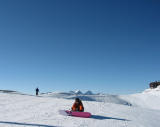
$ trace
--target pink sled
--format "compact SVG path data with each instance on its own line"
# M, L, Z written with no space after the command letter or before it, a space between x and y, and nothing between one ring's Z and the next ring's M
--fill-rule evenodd
M72 116L78 117L82 117L87 118L91 117L91 113L87 112L79 112L66 110L66 112Z

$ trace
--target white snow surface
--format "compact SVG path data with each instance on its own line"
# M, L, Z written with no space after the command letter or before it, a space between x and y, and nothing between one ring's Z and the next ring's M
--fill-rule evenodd
M35 96L23 94L13 91L0 91L0 127L160 127L159 118L160 120L160 93L159 88L155 89L148 89L141 93L130 95L107 95L109 94L103 95L75 95L71 92L65 92L61 93L57 92L43 94L37 97ZM86 111L92 114L92 118L81 118L77 117L65 116L59 114L59 110L70 109L74 101L73 99L77 96L81 98Z

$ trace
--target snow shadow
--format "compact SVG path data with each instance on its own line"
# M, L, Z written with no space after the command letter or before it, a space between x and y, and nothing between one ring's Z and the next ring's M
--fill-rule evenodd
M46 125L42 124L38 124L24 123L14 122L0 121L0 124L9 124L16 125L25 126L38 127L56 127L58 126Z
M116 118L103 116L97 115L92 115L91 118L100 120L109 119L118 120L125 121L129 121L129 120L121 118Z

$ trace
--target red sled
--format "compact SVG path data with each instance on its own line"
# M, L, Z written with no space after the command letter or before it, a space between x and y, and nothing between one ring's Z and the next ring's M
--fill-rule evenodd
M91 113L87 112L79 112L66 110L60 110L60 112L59 110L60 114L68 116L73 116L77 117L90 118L91 117Z

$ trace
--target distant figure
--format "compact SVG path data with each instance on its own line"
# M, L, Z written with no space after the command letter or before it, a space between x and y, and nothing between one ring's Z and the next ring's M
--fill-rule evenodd
M36 88L36 96L38 96L39 92L39 90L40 89Z
M84 110L84 108L82 102L79 98L76 98L74 103L72 107L72 111L76 111L83 112Z

